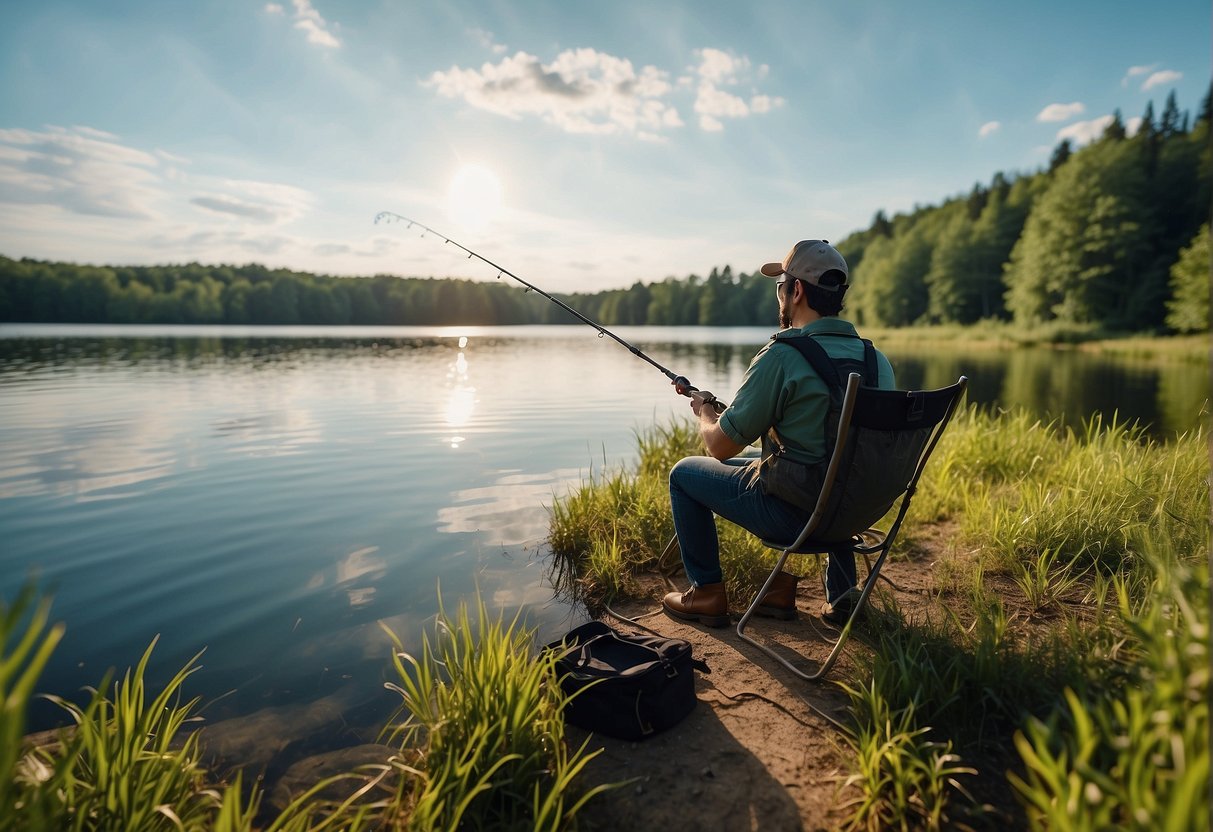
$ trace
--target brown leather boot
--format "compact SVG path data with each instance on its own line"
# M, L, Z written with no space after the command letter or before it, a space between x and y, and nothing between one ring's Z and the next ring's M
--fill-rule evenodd
M730 622L727 598L723 582L694 586L684 592L671 592L663 598L663 607L666 612L674 617L686 620L696 620L708 626L715 627L727 626Z
M776 576L770 588L755 610L755 614L784 620L793 620L797 618L796 602L796 588L799 577L781 570Z

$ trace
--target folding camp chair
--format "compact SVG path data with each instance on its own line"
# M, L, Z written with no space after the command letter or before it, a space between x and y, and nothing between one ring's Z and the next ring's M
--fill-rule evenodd
M954 385L930 391L883 390L862 385L860 375L852 372L847 379L832 455L812 515L796 539L788 544L763 540L765 546L782 550L772 571L737 625L738 636L768 654L801 678L812 681L822 679L836 661L858 615L862 612L908 509L923 469L967 388L967 378L962 375ZM843 548L862 556L869 570L858 598L829 655L814 674L804 672L774 650L745 634L745 628L791 554L823 555ZM900 500L896 517L886 533L871 527ZM874 564L868 557L878 552Z

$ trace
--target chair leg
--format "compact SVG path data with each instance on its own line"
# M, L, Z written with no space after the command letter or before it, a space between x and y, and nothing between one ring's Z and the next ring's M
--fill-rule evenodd
M747 641L752 641L749 637L744 635L744 628L757 609L760 601L766 594L774 582L775 578L782 569L791 551L784 549L767 579L757 592L738 624L737 629L737 634Z
M676 533L669 541L657 560L657 570L659 574L671 589L677 589L672 579L682 567L680 545Z
M745 633L745 629L756 608L790 555L790 550L783 550L773 570L738 623L736 630L738 637L761 650L798 677L808 681L821 681L836 662L851 633L855 621L864 607L879 576L879 572L889 548L887 544L880 551L880 555L864 581L860 596L840 634L827 657L815 673L807 673L800 669L766 645L760 643Z

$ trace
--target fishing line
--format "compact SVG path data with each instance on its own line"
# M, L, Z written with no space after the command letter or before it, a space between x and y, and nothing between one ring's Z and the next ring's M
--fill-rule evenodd
M637 347L574 309L559 299L484 256L420 222L391 211L383 211L375 216L374 224L400 222L407 223L407 229L415 227L421 230L423 238L427 232L466 253L469 259L475 258L496 270L498 279L505 275L526 287L525 292L534 291L596 330L600 338L607 336L626 348L635 356L645 361L669 378L680 395L690 396L693 392L699 392L698 388L692 386L686 377L676 374L647 355ZM715 406L721 404L713 397L705 402Z

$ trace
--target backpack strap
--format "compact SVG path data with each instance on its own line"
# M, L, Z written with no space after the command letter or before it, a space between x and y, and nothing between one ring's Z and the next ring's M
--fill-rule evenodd
M777 334L772 336L772 340L792 346L799 351L830 390L832 394L840 392L845 386L845 380L839 367L813 336L802 335L781 337ZM864 353L863 384L874 387L879 386L879 369L875 348L869 339L859 339L863 345ZM823 334L838 337L858 337L836 333Z
M864 380L867 385L873 387L879 387L879 369L877 361L875 348L870 340L866 339L861 339L864 346L864 355L865 367Z

